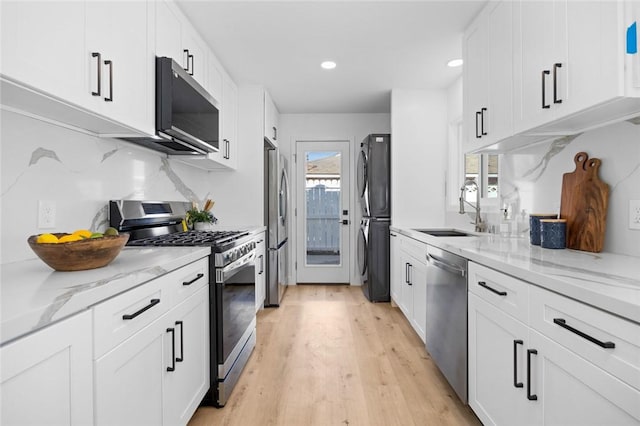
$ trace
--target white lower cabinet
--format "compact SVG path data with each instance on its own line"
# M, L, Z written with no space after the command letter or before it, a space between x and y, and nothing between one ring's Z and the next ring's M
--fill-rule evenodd
M183 425L188 422L209 387L209 362L208 287L204 286L186 300L100 358L95 361L96 395L95 417L97 425Z
M266 295L266 273L265 262L267 261L266 256L266 234L263 232L258 235L256 243L256 257L255 280L256 287L255 291L256 305L256 312L263 307Z
M0 424L5 425L88 425L93 423L93 397L92 350L91 335L92 331L91 314L88 310L6 345L0 350L1 380Z
M595 308L470 262L469 267L469 403L484 425L640 425L640 388L638 384L640 326ZM518 320L508 312L510 307L526 300L528 304L517 311ZM479 278L484 285L473 286ZM528 285L528 293L522 290ZM495 291L487 290L487 285Z
M603 425L628 426L640 424L640 390L634 388L606 372L601 368L587 361L579 355L533 330L529 330L529 350L536 351L530 355L531 379L531 395L538 399L529 402L536 408L529 420L531 424L548 425L589 425L598 426Z
M529 421L528 410L532 409L528 404L525 392L526 380L525 350L528 337L528 329L526 325L509 316L499 309L471 293L468 300L468 314L469 326L468 330L469 350L468 370L469 374L468 392L469 404L484 425L508 425L525 424Z
M402 279L403 275L399 250L400 250L400 242L398 234L392 231L390 233L390 293L392 301L398 304L402 287Z
M426 258L427 248L426 244L420 242L404 236L397 236L398 240L394 245L396 253L392 256L396 259L394 268L396 276L395 278L399 283L399 288L395 290L399 295L394 299L418 335L424 342L426 339L426 334L427 278L426 273L427 267Z

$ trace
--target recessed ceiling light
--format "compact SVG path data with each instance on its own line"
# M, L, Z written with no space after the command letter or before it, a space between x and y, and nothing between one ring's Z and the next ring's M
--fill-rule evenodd
M328 70L333 69L336 67L336 63L333 61L325 61L321 63L321 67Z
M463 60L461 59L452 59L454 60L450 60L447 64L448 67L458 67L462 65L463 64Z

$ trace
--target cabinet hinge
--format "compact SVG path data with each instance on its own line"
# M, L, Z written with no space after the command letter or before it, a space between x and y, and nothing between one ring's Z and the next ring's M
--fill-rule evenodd
M295 261L294 264L294 269L297 270L297 261Z
M294 216L297 217L297 208L294 208Z

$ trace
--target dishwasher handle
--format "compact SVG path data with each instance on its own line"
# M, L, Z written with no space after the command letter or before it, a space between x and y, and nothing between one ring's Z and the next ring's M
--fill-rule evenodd
M464 277L466 274L466 270L457 267L448 263L442 259L429 253L427 256L427 260L435 266L448 272Z

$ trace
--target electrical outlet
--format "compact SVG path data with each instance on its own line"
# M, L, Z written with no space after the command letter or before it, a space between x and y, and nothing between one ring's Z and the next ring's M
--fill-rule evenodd
M54 201L40 200L38 203L38 228L44 229L51 228L55 228L56 212L56 205Z
M640 200L629 200L629 229L635 229L640 230Z

